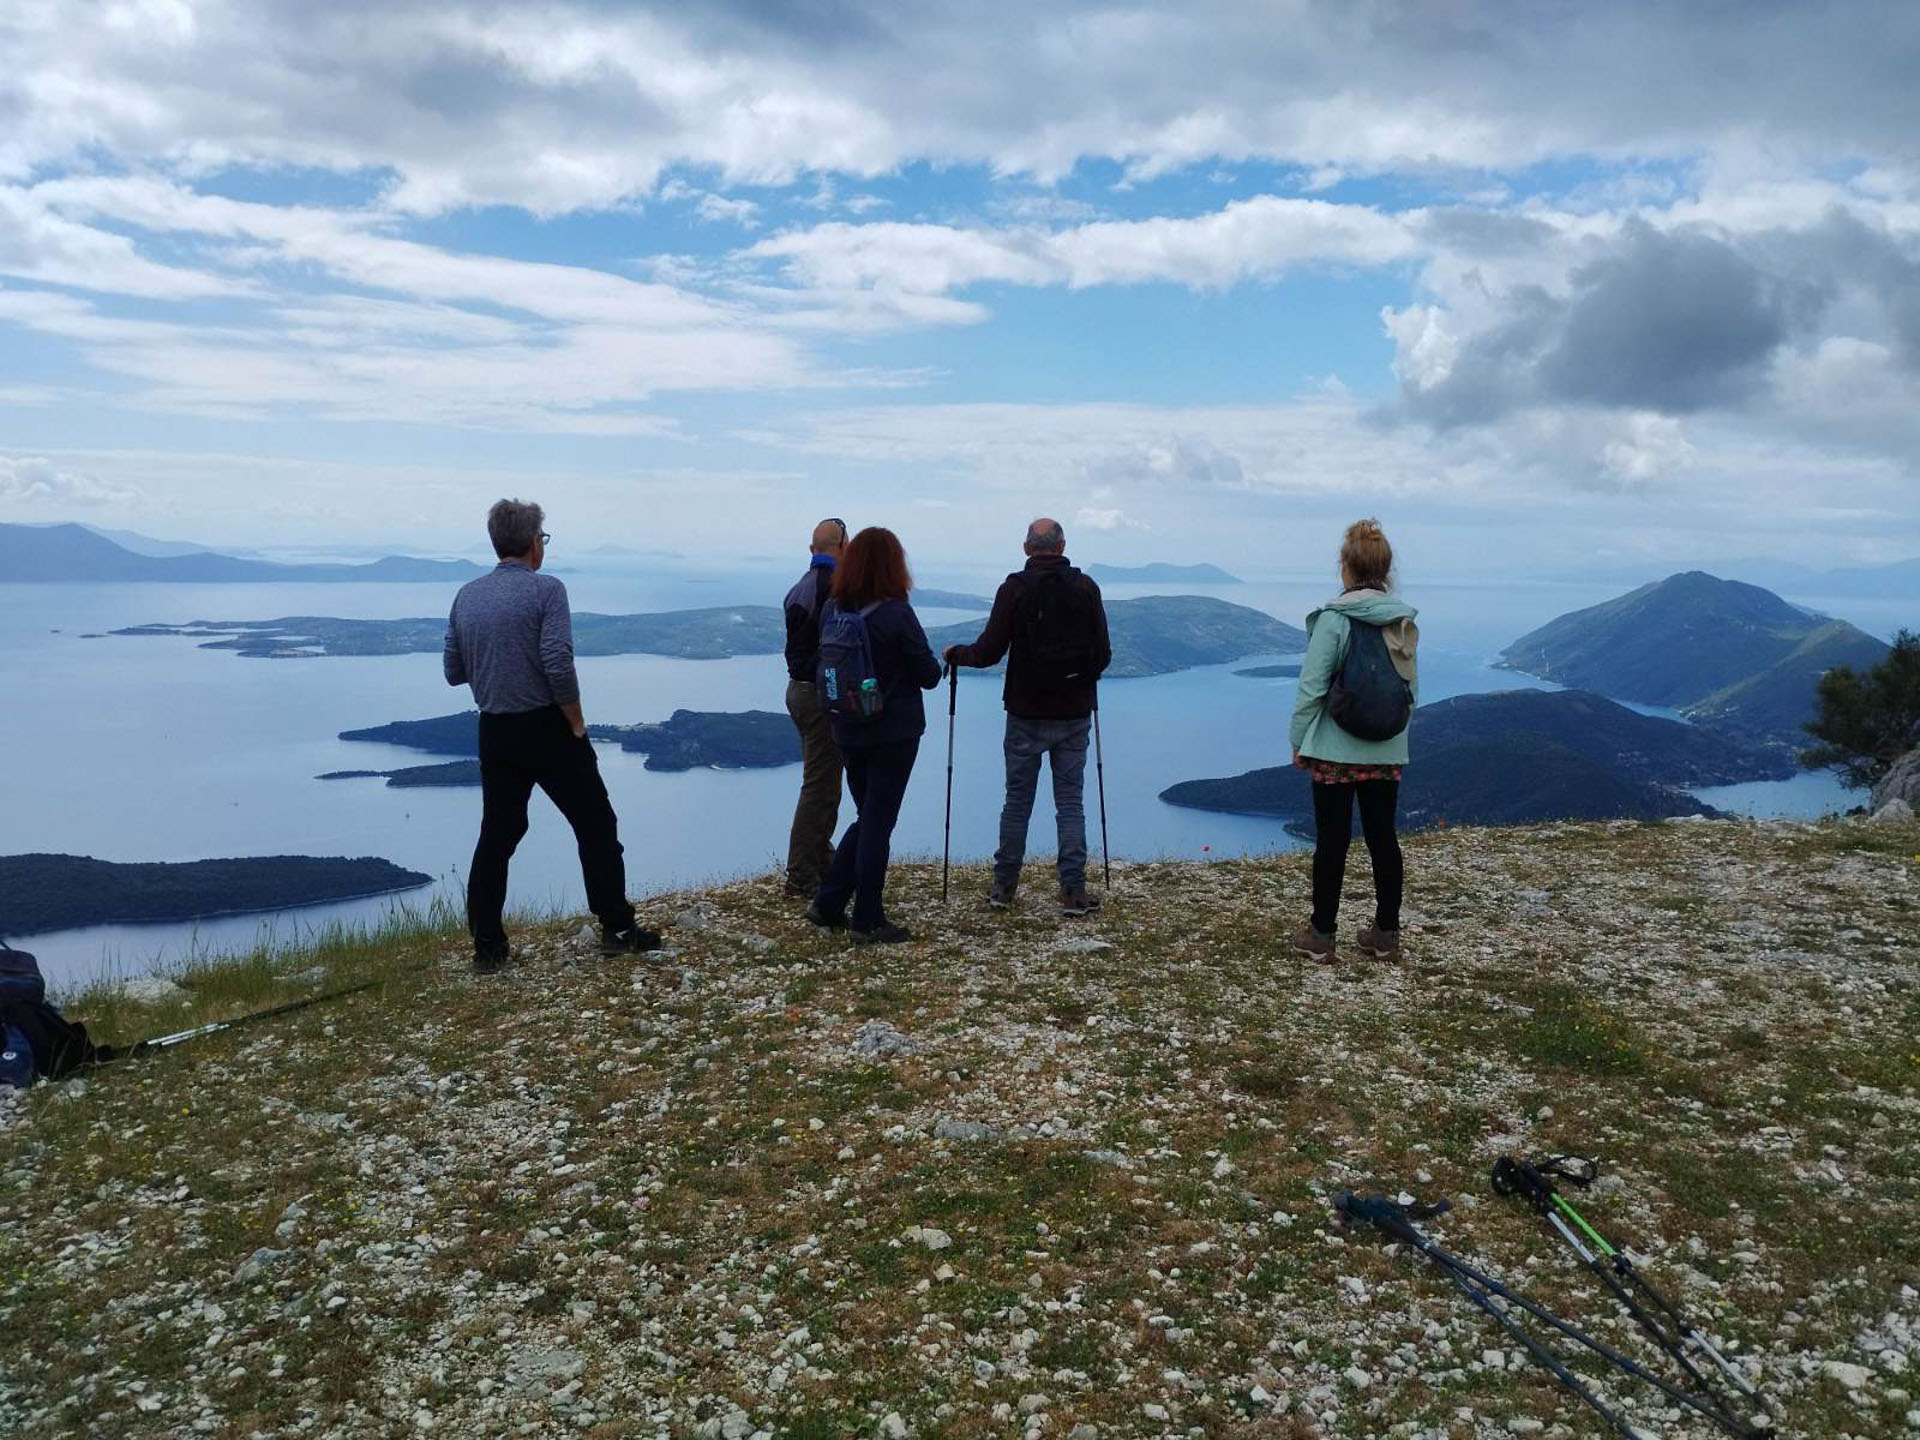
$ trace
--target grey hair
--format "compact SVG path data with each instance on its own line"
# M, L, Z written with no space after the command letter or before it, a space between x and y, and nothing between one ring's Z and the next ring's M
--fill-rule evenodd
M1056 520L1043 526L1037 524L1029 526L1025 542L1026 547L1035 551L1050 552L1063 550L1065 545L1064 529Z
M545 513L538 504L503 498L490 507L487 519L488 534L497 556L504 559L521 556L529 552L543 531Z

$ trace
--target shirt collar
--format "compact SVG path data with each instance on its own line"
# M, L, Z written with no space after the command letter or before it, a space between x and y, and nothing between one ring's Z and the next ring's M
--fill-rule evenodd
M814 554L810 556L809 569L831 569L835 567L836 563L835 557L825 554Z

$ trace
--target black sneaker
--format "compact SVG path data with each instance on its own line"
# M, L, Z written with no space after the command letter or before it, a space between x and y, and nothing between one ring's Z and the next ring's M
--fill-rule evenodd
M603 926L601 931L600 950L603 955L640 954L659 949L663 939L657 931L635 925L619 931L614 931Z
M860 945L905 943L913 938L911 932L904 927L891 922L884 922L869 929L850 928L850 936L854 943Z
M1070 916L1082 916L1096 912L1100 907L1101 902L1098 896L1090 893L1083 886L1072 890L1062 890L1060 907L1062 914Z
M816 904L810 904L805 913L805 920L818 927L830 930L844 928L847 923L844 914L829 915L821 911Z
M996 882L990 890L988 901L989 907L999 912L1009 910L1015 905L1016 887L1012 885L1002 886Z
M475 942L472 967L475 974L487 974L496 973L509 965L511 957L509 945L504 941L484 943Z

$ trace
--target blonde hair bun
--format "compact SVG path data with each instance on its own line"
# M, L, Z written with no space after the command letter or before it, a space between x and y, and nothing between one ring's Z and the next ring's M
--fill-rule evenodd
M1394 553L1376 518L1365 518L1355 522L1346 529L1340 553L1340 562L1344 579L1350 588L1387 590L1391 584Z

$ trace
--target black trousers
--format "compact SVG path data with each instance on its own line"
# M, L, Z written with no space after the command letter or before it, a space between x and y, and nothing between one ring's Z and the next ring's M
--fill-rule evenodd
M1351 836L1352 812L1357 798L1363 835L1371 857L1376 901L1375 925L1381 930L1398 931L1404 883L1403 858L1394 823L1400 782L1393 780L1366 780L1356 783L1311 785L1317 837L1312 870L1312 928L1327 936L1335 930Z
M479 725L479 751L483 796L483 819L470 870L467 894L468 925L476 945L504 944L503 917L510 859L528 828L528 804L533 787L539 786L565 817L576 835L589 907L605 927L618 931L634 925L634 911L626 896L623 850L618 838L617 822L590 740L574 737L567 719L556 706L509 714L481 714Z
M814 904L824 915L843 915L850 897L853 903L851 925L864 931L885 923L883 896L891 840L920 743L918 736L909 740L870 746L848 746L843 752L847 786L858 815L840 839Z

